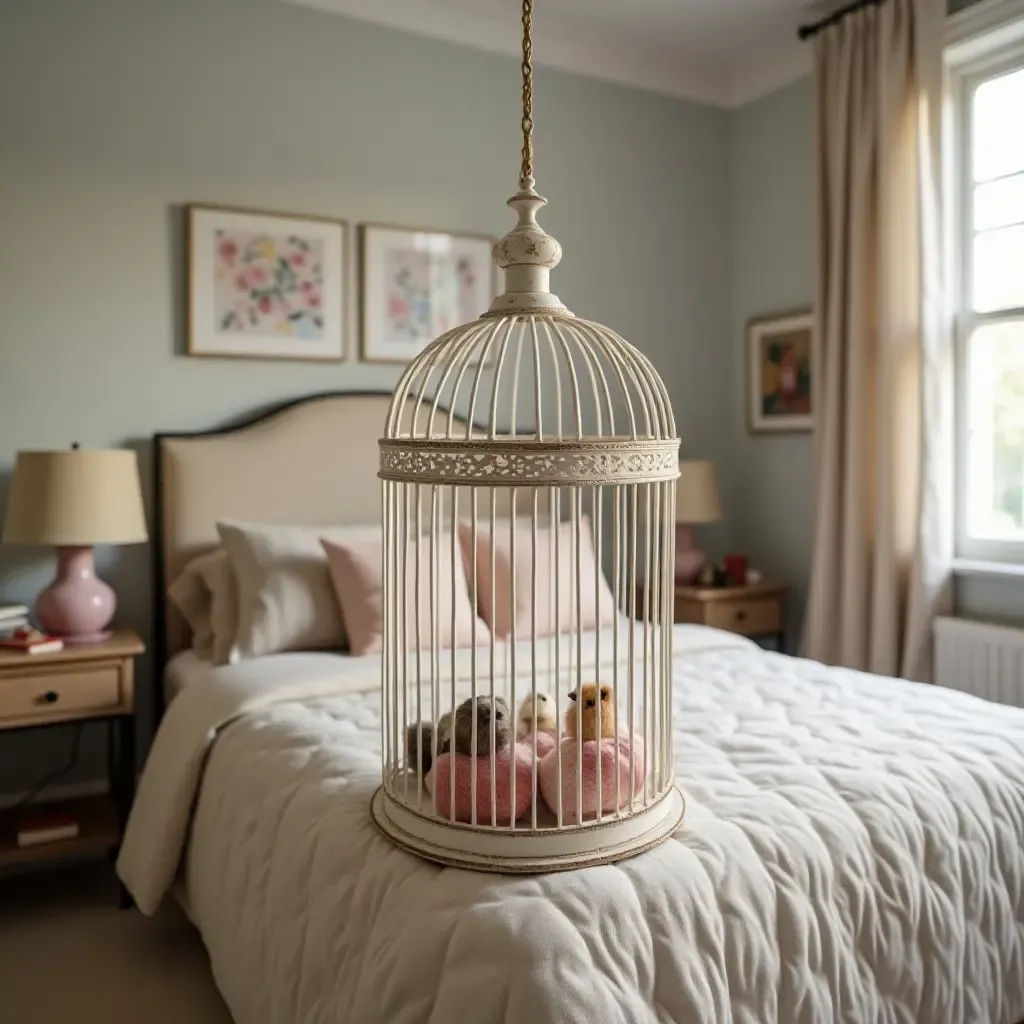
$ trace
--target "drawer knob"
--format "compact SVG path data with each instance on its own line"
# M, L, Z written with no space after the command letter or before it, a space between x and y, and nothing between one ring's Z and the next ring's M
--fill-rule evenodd
M745 620L747 616L746 612L742 610L737 610L735 614L735 618L737 622L741 622Z
M51 690L44 693L44 698L45 702L52 704L57 702L59 699L59 694L55 691Z

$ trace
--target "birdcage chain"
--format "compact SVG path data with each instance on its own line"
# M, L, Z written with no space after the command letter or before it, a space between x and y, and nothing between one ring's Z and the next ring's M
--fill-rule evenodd
M523 34L522 53L522 69L523 85L522 92L523 112L522 121L523 141L520 185L525 189L533 186L533 150L532 141L533 121L532 117L533 101L532 78L532 26L533 0L523 0L522 13Z

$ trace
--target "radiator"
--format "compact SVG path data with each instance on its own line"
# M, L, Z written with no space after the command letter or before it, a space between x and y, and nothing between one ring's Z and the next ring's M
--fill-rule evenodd
M934 625L935 681L941 685L965 691L992 701L1024 707L1024 629L949 617L940 617Z

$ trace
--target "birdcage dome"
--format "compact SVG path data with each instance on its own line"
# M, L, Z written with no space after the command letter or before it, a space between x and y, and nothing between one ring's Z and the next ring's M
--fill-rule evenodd
M382 783L372 802L373 820L394 843L436 862L490 871L540 872L618 860L660 843L680 825L685 804L673 773L672 652L675 487L679 444L667 389L646 355L612 330L574 315L549 288L562 248L536 221L543 204L532 175L531 0L524 0L524 147L520 188L509 201L518 222L493 248L493 259L505 276L505 289L478 319L437 337L405 370L395 390L380 443L383 515Z
M677 474L678 444L671 404L664 383L646 356L606 326L576 317L548 290L549 274L561 259L561 245L538 226L535 211L547 201L537 195L531 184L508 201L519 213L519 224L493 247L495 263L506 272L507 289L479 319L451 330L433 341L407 368L398 385L385 428L383 449L388 471L470 474L476 464L476 477L505 476L528 468L545 482L574 479L631 477L637 472ZM480 458L482 449L473 446L472 464L456 468L457 441L496 441L494 459ZM506 465L501 454L530 440L530 448L515 452L515 465ZM545 458L546 445L558 445L559 458ZM566 444L580 451L580 459L567 458ZM615 454L629 455L628 462L614 462ZM436 417L439 409L447 411L448 419ZM446 441L441 450L429 442Z

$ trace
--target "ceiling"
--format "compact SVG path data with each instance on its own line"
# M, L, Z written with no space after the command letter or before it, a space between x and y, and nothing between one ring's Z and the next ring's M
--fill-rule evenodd
M537 0L534 14L535 62L726 107L735 107L798 78L810 69L810 54L795 34L799 24L820 15L828 0ZM518 53L520 3L516 0L284 0L498 52Z

